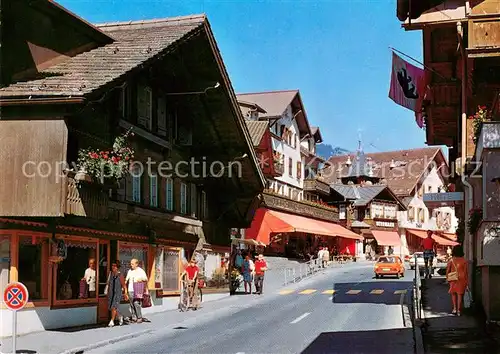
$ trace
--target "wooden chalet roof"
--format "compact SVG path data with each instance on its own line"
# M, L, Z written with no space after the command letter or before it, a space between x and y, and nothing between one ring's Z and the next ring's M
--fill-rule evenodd
M372 164L372 169L374 177L381 178L384 183L399 197L411 195L413 190L432 163L435 163L438 168L444 163L446 165L442 167L444 175L448 172L448 167L441 148L437 147L429 147L425 148L375 153L366 153L365 156ZM349 170L345 163L347 160L348 155L333 156L328 159L331 165L322 175L330 184L340 183L340 178L348 176ZM390 166L393 160L396 167L392 168ZM353 155L350 155L354 164Z
M246 124L252 139L252 142L254 146L255 147L259 146L263 136L264 136L265 132L269 129L269 122L267 121L256 121L246 120Z
M119 79L132 70L144 64L149 60L169 51L171 46L186 39L207 21L205 15L194 15L190 16L144 21L134 21L96 25L97 28L114 39L114 42L77 55L41 71L49 77L39 79L15 83L0 89L0 98L27 97L83 96Z

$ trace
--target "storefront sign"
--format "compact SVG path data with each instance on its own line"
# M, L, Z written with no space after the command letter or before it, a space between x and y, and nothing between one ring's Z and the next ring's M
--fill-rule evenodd
M393 228L395 227L395 223L394 222L384 221L376 221L375 224L376 226L381 227Z
M464 200L464 196L463 192L449 192L445 193L426 193L423 195L423 199L424 203L450 203L450 205L454 205L452 204L456 202L461 202Z

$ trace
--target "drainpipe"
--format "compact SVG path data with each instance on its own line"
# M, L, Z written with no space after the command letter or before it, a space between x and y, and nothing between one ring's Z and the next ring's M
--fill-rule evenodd
M473 191L472 186L468 183L465 172L467 153L466 149L467 143L467 136L466 132L467 128L467 58L464 40L463 26L461 22L457 22L457 33L462 59L462 71L461 94L461 108L462 112L461 117L461 182L465 188L464 199L464 231L465 235L464 240L464 244L466 251L466 256L469 263L469 286L474 293L475 276L475 272L473 264L474 256L474 235L470 235L467 227L465 227L466 221L466 217L473 206Z

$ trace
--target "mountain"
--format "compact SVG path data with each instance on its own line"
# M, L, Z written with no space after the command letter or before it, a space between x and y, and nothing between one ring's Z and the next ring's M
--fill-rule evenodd
M317 155L325 159L327 159L332 156L336 156L349 154L350 152L351 151L338 147L333 147L332 145L328 144L318 144L316 147L316 151Z

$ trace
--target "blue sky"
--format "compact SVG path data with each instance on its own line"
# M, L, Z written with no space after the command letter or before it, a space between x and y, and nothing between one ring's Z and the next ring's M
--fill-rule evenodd
M139 1L127 0L59 0L61 4L92 23L159 18L200 13L206 13L211 24L236 93L288 89L299 89L311 124L320 126L325 143L355 151L360 132L366 152L405 149L425 146L425 132L417 127L413 112L397 105L388 98L391 64L390 45L420 60L422 56L422 35L420 31L405 32L396 17L396 0L361 0L339 1L304 0L272 1L234 0L230 1L176 0Z

